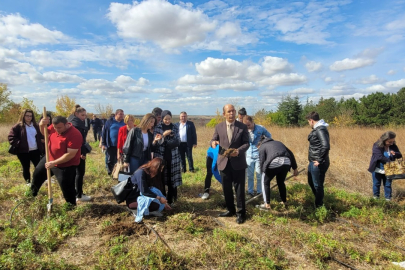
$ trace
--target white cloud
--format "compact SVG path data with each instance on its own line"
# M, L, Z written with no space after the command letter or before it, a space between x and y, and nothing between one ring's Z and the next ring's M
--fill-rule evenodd
M356 83L363 84L372 84L377 83L383 81L383 80L379 78L375 75L371 75L368 77L362 78L356 81Z
M380 84L376 85L373 85L369 87L366 88L366 91L373 92L381 92L386 90L386 87Z
M390 70L386 73L389 75L394 75L398 72L395 70Z
M297 88L292 91L291 92L291 93L299 95L310 94L314 93L315 91L314 89L310 88Z
M291 73L289 74L277 74L270 77L264 79L259 82L262 85L280 85L278 86L287 85L293 85L302 84L306 82L307 82L307 78L303 75L302 75L295 73Z
M394 81L390 81L385 84L386 87L392 88L396 88L398 90L401 88L405 87L405 79L399 79L401 80Z
M320 62L310 61L306 63L305 66L309 73L310 72L314 72L318 71L322 69L322 64Z
M324 80L324 82L329 83L333 81L333 78L329 77L325 77Z
M395 20L387 24L386 27L387 30L396 30L405 29L405 21L402 17L401 19Z
M58 72L55 72L51 71L53 72L46 72L42 74L39 73L31 75L30 77L33 82L49 82L68 83L78 83L83 82L86 80L76 75L72 75Z
M151 41L157 44L164 49L170 49L203 41L205 40L207 33L214 30L216 26L216 22L211 20L199 10L187 9L179 5L174 5L166 1L160 0L151 0L140 2L134 2L132 4L111 3L109 10L108 17L118 29L118 33L121 37L137 39L143 41Z
M166 94L170 94L174 92L170 89L166 88L156 88L151 91L155 93Z
M26 19L20 16L20 14L11 14L9 15L0 15L0 44L7 45L12 45L23 46L41 44L56 44L65 41L69 40L69 38L59 31L54 30L50 30L46 28L40 24L36 23L31 23Z
M335 71L339 71L350 70L360 68L374 64L375 62L373 59L357 58L354 59L346 58L340 61L336 61L330 66L330 70Z

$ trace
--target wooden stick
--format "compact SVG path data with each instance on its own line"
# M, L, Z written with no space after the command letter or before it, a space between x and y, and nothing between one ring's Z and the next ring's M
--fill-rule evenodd
M247 204L253 201L261 196L263 196L263 194L258 194L260 195L257 195L250 199L246 201L246 205ZM293 176L294 178L294 175L290 175L292 176L287 177L284 182L292 178ZM300 169L302 170L298 171L298 175L299 174L304 171L306 170L304 169ZM276 184L272 186L271 185L270 190L277 186L277 184ZM262 192L264 192L263 190Z
M51 173L50 169L47 169L47 173L48 189L48 202L47 206L48 214L50 214L52 209L53 199L51 177ZM48 143L49 139L48 136L48 132L47 125L44 129L45 144L45 148L46 162L47 164L49 161L49 154ZM44 107L43 110L43 119L47 119L46 107Z

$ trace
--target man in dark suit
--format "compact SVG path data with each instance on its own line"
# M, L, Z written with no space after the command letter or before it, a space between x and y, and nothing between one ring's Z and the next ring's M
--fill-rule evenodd
M189 167L189 172L194 172L192 152L193 147L195 148L197 145L197 138L196 129L194 123L190 121L187 121L187 113L183 111L180 114L180 122L176 124L178 128L181 142L179 148L181 158L182 172L186 172L186 161L185 157L187 156Z
M226 121L216 125L214 134L210 144L214 148L219 144L222 148L227 149L232 148L236 150L227 157L223 155L218 155L217 164L221 176L226 205L228 211L220 214L219 217L228 217L237 215L236 223L240 224L246 221L245 196L245 171L247 167L245 153L249 147L249 138L247 126L241 122L235 121L236 115L236 111L233 105L228 104L223 107L223 114L226 120ZM236 211L234 203L233 191L232 186L234 186L236 194L238 211Z

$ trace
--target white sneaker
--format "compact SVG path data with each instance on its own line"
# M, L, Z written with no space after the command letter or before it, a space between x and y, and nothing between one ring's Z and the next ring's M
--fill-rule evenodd
M163 217L163 214L162 213L157 211L152 211L154 212L149 212L149 215L157 217Z
M204 193L201 198L204 200L207 200L209 197L209 193Z
M81 198L76 198L76 201L83 201L81 202L86 201L90 201L91 199L91 197L84 194L82 194Z

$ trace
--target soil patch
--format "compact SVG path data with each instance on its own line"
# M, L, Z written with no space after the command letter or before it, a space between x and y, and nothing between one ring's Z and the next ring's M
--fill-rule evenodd
M137 235L139 236L148 234L149 229L144 225L143 224L139 224L132 222L121 222L114 224L103 229L99 232L103 235L117 236L124 235L126 236Z

